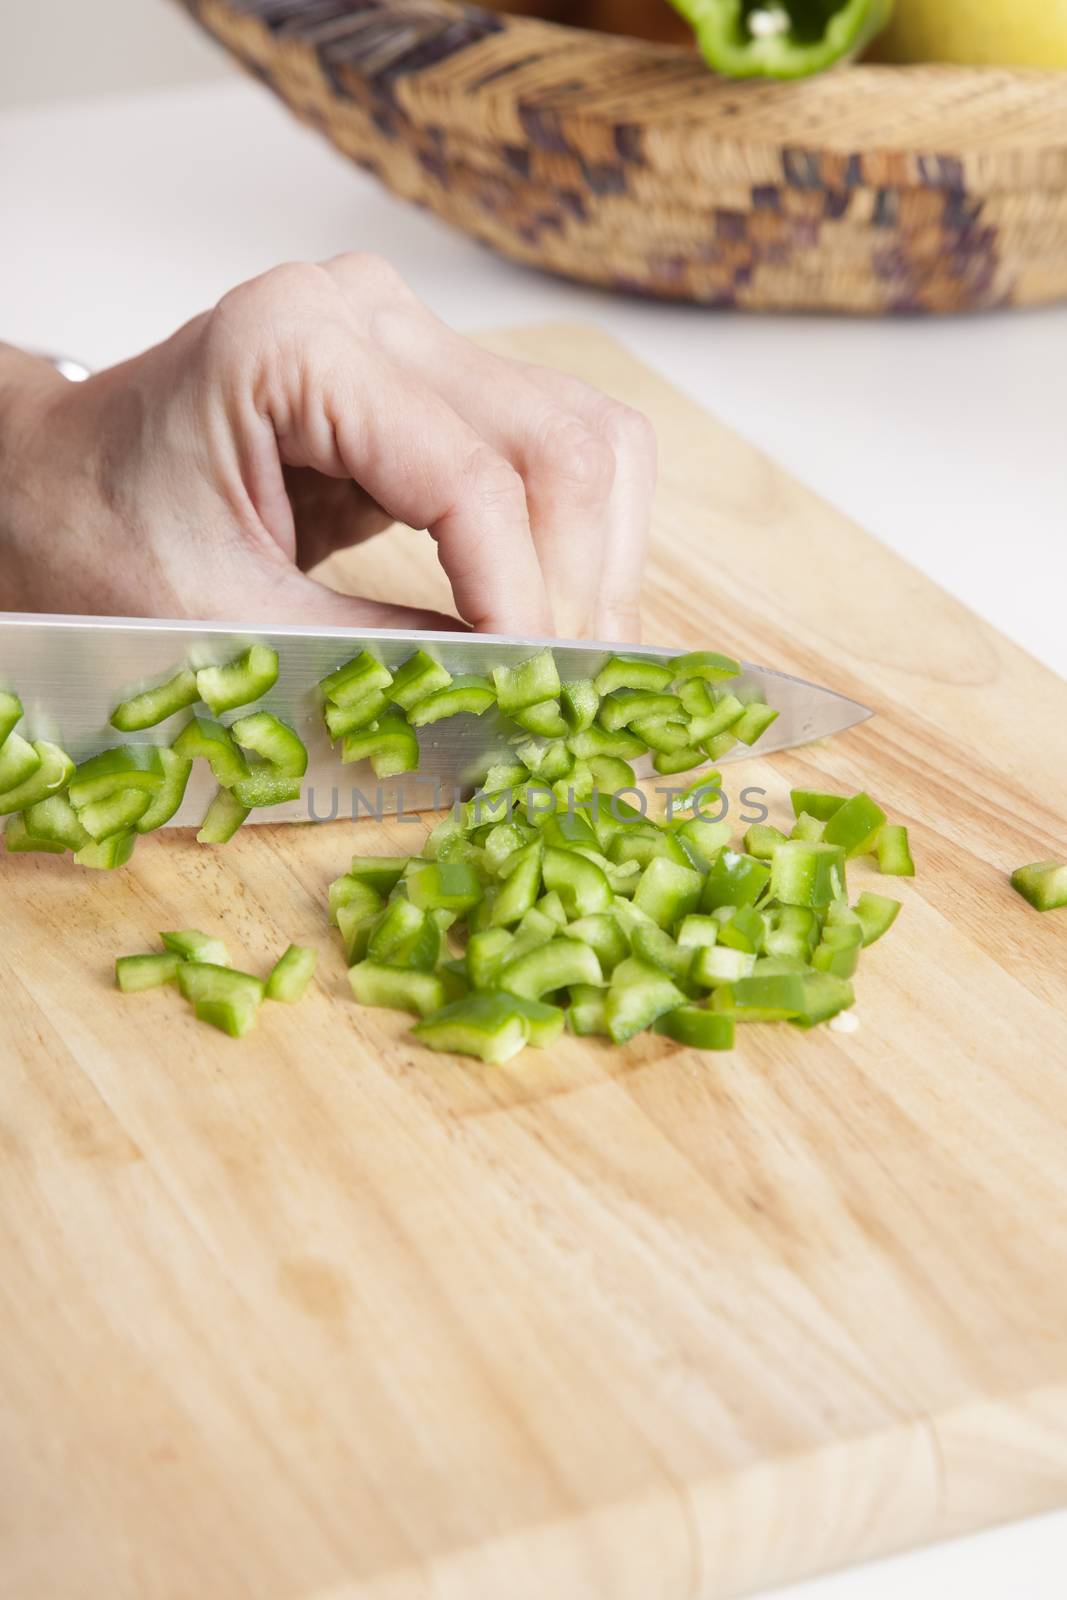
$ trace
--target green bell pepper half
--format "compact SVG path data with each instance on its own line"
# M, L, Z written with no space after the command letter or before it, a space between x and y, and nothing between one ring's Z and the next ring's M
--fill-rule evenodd
M712 70L732 78L764 77L790 80L807 77L860 53L891 19L893 0L671 0L675 8L693 28L701 54Z

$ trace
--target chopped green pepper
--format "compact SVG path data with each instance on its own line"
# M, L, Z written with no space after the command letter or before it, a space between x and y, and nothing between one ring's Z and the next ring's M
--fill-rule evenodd
M795 818L799 818L804 813L823 822L828 821L846 802L847 796L795 789L789 792Z
M559 696L561 714L571 734L576 734L591 726L596 719L600 697L592 680L576 680L561 684Z
M560 696L561 685L552 650L545 650L514 667L499 667L494 669L492 675L501 711L508 715L546 700L555 700Z
M413 1027L411 1035L432 1050L472 1056L490 1065L502 1065L520 1052L530 1038L530 1023L519 1008L515 996L489 991L469 995L435 1012Z
M41 768L42 758L33 745L16 733L12 731L0 746L0 793L20 787Z
M824 908L845 892L845 855L841 847L824 843L799 840L788 840L775 850L770 869L770 896L782 904Z
M901 909L901 901L866 891L862 891L853 910L861 926L863 947L868 947L884 935L893 925Z
M238 657L227 664L203 668L196 672L196 683L199 696L216 717L222 713L250 703L262 697L276 682L278 674L278 654L272 647L254 643Z
M419 648L396 669L389 691L389 698L404 711L410 711L416 704L430 695L447 687L452 683L452 677L445 667L426 651Z
M789 838L810 842L822 841L827 823L806 812L801 812L797 818Z
M701 914L687 915L682 921L677 934L677 942L681 947L699 948L710 947L717 944L721 924L714 917Z
M348 707L376 692L388 689L393 683L392 673L368 650L364 650L323 679L318 686L324 698L337 707Z
M440 1010L445 1002L445 985L440 975L433 972L382 965L369 960L365 960L350 967L348 975L355 999L364 1005L410 1011L425 1018Z
M35 838L56 843L61 847L75 851L90 843L90 837L80 821L66 794L56 793L32 805L23 814L28 831Z
M151 791L159 788L163 781L164 769L158 746L148 745L125 745L104 751L78 766L69 783L68 792L71 802L79 813L84 807L110 798L124 791L136 789Z
M634 904L661 928L672 927L697 909L703 886L701 874L690 867L677 864L660 855L651 860L642 875L634 896Z
M657 693L667 688L672 680L672 669L667 664L644 657L620 655L609 659L601 669L593 683L599 695L606 696L620 690L633 690Z
M698 678L706 682L717 683L739 676L741 671L741 664L736 660L716 652L693 652L673 658L669 663L674 681Z
M258 755L279 774L300 777L306 772L308 761L308 750L293 729L269 712L260 711L236 720L230 727L230 733L239 746Z
M0 690L0 747L16 727L23 714L23 704L17 695L10 691Z
M569 917L573 919L609 910L613 900L613 892L605 873L596 863L574 851L548 847L544 852L542 867L545 887L559 894Z
M230 960L226 945L221 939L206 934L197 929L184 929L161 932L160 937L166 950L177 955L182 960L215 966L230 967Z
M163 781L157 789L150 793L149 804L135 825L137 833L146 834L162 826L175 815L182 803L192 768L192 760L169 748L160 747L159 753L164 772Z
M488 923L495 927L516 923L536 902L541 888L541 862L543 846L539 839L513 853L497 870L504 878L493 900Z
M724 848L713 863L704 885L700 909L706 913L725 905L738 906L755 904L770 882L772 869L765 862Z
M302 999L314 974L318 955L314 949L290 944L271 970L266 982L265 997L283 1003L296 1003Z
M1067 906L1067 865L1053 860L1045 860L1018 868L1011 875L1011 886L1037 911L1046 912Z
M59 747L47 741L33 741L33 748L40 759L40 765L20 784L0 794L0 814L22 811L62 789L75 771L74 763Z
M10 815L5 824L4 833L5 849L11 853L42 853L63 854L67 847L59 841L34 835L30 830L26 820L26 813L18 812Z
M566 930L569 937L589 946L596 955L603 973L610 975L616 966L630 954L630 944L615 915L609 912L600 912L579 918L568 924Z
M150 954L141 954L116 958L115 966L116 986L125 993L139 992L175 981L181 958L172 952Z
M744 837L745 852L756 859L771 860L777 846L785 842L786 836L776 827L764 824L753 824L747 831Z
M229 729L212 719L193 716L173 742L172 748L178 755L188 759L202 758L207 761L218 783L224 788L232 787L237 781L250 777L250 769ZM160 781L162 781L162 766L160 762Z
M846 979L827 972L809 972L803 975L804 999L802 1012L789 1020L797 1027L808 1029L828 1020L851 1007L856 1001L851 983Z
M243 1036L254 1025L264 993L265 986L259 978L226 966L183 960L177 968L178 987L182 995L193 1004L196 1017L235 1037Z
M801 975L789 973L771 974L765 972L761 974L754 973L717 988L712 999L712 1005L716 1010L732 1016L736 1021L747 1022L788 1020L803 1013L805 1000L804 981Z
M441 908L466 912L483 898L483 884L478 874L470 864L459 861L429 863L407 880L407 889L411 903L424 909Z
M390 902L376 920L368 940L367 955L374 964L430 972L436 967L440 951L441 936L439 926L425 910L406 899L398 898Z
M349 733L368 728L385 712L389 702L388 694L381 690L373 690L361 698L343 706L328 704L324 707L323 716L331 739L336 740Z
M111 725L120 732L133 732L157 725L177 712L195 703L199 697L196 675L191 669L183 668L164 684L136 695L120 703L110 717Z
M137 833L131 829L124 832L116 832L100 842L92 841L77 850L72 857L77 865L96 870L114 870L126 864L132 855L137 839Z
M915 868L910 852L907 827L887 824L881 828L874 842L874 847L880 872L884 875L911 877L915 875Z
M376 777L381 778L394 776L417 769L419 761L419 748L416 735L403 718L389 713L364 732L354 732L345 736L342 742L342 762L348 763L368 758Z
M550 698L514 711L509 714L517 725L538 736L552 739L561 738L568 733L568 727L562 715L559 699Z
M693 959L693 949L679 944L652 921L635 925L630 935L633 955L638 959L665 972L680 986L687 984Z
M700 765L706 758L704 749L696 746L684 746L671 752L657 752L653 758L653 769L663 776L691 770Z
M612 732L596 724L569 738L567 742L570 752L579 759L588 759L596 757L612 757L625 760L637 759L647 752L643 741L627 730L622 729Z
M734 738L750 746L754 744L779 716L778 710L760 702L752 702L745 707L741 716L730 725L730 732Z
M690 726L690 735L695 743L705 744L717 737L732 731L735 737L746 711L744 704L732 693L725 691L718 695L709 711L693 717ZM699 687L704 688L703 682Z
M840 845L849 860L873 850L880 832L886 823L886 814L864 791L849 798L826 822L822 837L826 845Z
M665 1014L653 1026L653 1031L691 1048L710 1051L726 1051L734 1048L735 1036L734 1019L732 1015L695 1005L683 1005Z
M652 719L661 723L680 717L683 707L676 695L635 688L617 690L602 699L598 717L600 725L613 733L637 720Z
M456 677L448 686L437 690L417 701L410 711L408 717L409 724L414 727L422 727L461 713L481 716L496 700L495 690L487 679L472 675Z
M764 916L753 907L748 905L735 907L729 906L719 908L715 915L720 919L719 946L758 954L764 947L766 930Z
M380 894L388 894L400 880L408 861L407 857L396 855L370 856L356 854L352 857L348 871L348 876L369 886Z
M597 984L603 982L603 973L595 953L591 947L573 939L558 937L515 959L508 961L499 969L496 981L499 988L527 999L538 1000L545 994L576 984Z
M328 901L330 921L337 924L339 911L345 906L354 905L362 915L369 916L375 914L382 909L382 894L374 883L362 880L353 874L346 874L331 882L328 889Z
M714 988L724 984L732 984L752 973L757 957L752 953L717 945L698 948L691 959L690 977L703 987Z
M767 77L781 79L803 78L823 70L844 59L860 54L890 19L893 0L672 0L672 4L693 28L699 50L712 70L733 78Z
M685 748L690 748L694 742L691 735L691 724L687 721L663 720L655 716L641 716L630 720L631 731L645 743L649 749L661 754L671 754Z
M240 779L233 785L232 792L239 804L247 810L259 807L267 807L298 800L302 792L302 782L300 776L290 776L280 773L265 763L253 768L247 778Z
M88 804L78 810L78 818L90 838L99 842L134 826L148 808L151 797L146 790L130 789L120 791L103 799Z
M576 1036L609 1035L605 1012L605 989L589 985L573 985L570 990L570 1004L567 1011L567 1022L570 1029Z
M248 817L251 807L244 805L230 789L220 786L208 807L196 837L198 842L204 844L223 844L229 841Z
M631 956L615 969L605 1000L605 1020L611 1039L617 1044L623 1043L640 1031L651 1026L659 1017L683 1004L686 998L672 980L661 969Z

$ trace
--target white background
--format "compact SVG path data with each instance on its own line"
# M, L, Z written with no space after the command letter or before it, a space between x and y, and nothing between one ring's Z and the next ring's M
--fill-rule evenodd
M1055 669L1067 676L1067 309L939 322L756 318L620 300L550 280L500 261L387 195L293 122L260 88L230 75L160 0L30 0L4 10L0 78L0 338L107 363L160 337L235 282L277 261L369 247L388 255L433 307L462 329L567 317L598 323ZM1067 1591L1067 1513L863 1568L788 1591L792 1600L1060 1600ZM50 96L96 89L95 99L59 101ZM109 31L114 50L86 41L91 34ZM202 79L177 90L154 86Z

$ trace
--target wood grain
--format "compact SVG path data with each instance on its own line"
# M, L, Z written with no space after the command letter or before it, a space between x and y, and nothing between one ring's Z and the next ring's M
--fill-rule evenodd
M1034 914L1006 885L1009 867L1067 850L1067 687L597 333L567 326L499 335L494 348L565 365L648 410L659 423L663 468L646 617L647 638L721 646L833 684L877 707L873 722L826 745L729 769L728 791L760 784L777 816L791 783L868 786L911 831L920 870L895 933L864 960L856 1034L753 1028L721 1059L645 1037L622 1051L577 1039L495 1070L413 1050L402 1017L355 1008L323 916L324 887L353 851L418 847L420 826L365 823L249 830L218 852L175 833L146 841L127 872L88 876L48 857L0 863L0 1593L8 1600L425 1600L671 1600L727 1596L1063 1502L1067 1476L1067 922ZM171 992L119 998L110 987L113 955L151 947L158 929L189 924L224 933L236 958L261 971L290 938L321 948L321 978L300 1008L273 1007L240 1044L198 1025ZM351 559L346 581L412 595L414 564L430 604L440 585L426 537L398 530Z

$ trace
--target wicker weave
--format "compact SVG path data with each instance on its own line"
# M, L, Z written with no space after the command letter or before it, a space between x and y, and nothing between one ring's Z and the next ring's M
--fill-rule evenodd
M1045 302L1067 295L1067 74L965 68L856 66L801 83L736 83L715 78L690 51L593 33L442 0L181 0L203 25L301 117L390 187L513 258L596 284L716 305L860 312L954 311Z

